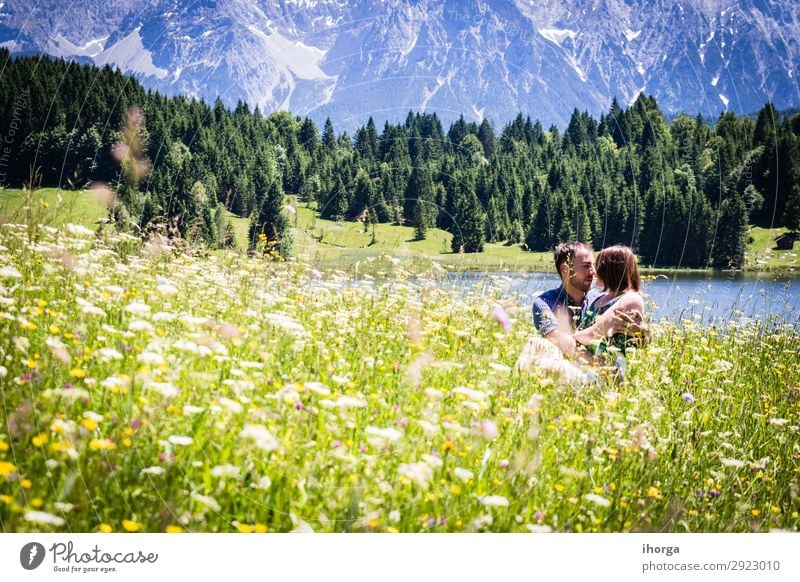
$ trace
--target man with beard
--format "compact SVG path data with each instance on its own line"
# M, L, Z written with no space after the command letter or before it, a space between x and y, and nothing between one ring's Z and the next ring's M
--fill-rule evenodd
M591 288L596 273L592 247L584 242L568 241L557 246L554 255L556 269L563 283L558 287L542 293L534 299L533 306L534 322L541 335L560 348L565 355L575 355L576 344L573 335L582 319L587 307L603 293L599 290Z

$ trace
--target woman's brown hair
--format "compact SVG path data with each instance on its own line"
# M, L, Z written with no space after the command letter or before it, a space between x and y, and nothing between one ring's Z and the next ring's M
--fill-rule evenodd
M614 291L640 290L640 277L636 257L629 247L622 245L614 245L600 251L596 263L596 271L598 278L602 280L606 289Z

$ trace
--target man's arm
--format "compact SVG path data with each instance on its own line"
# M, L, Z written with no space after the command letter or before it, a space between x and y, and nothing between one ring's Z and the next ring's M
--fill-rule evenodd
M575 355L576 344L571 334L563 331L558 318L549 305L541 297L537 297L533 303L533 313L534 323L541 335L550 341L555 345L566 355L571 357ZM570 329L569 324L565 321L566 329Z

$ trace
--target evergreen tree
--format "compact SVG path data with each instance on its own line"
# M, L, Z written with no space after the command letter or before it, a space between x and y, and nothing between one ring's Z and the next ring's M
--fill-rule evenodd
M285 258L290 250L286 240L289 230L289 224L283 211L284 197L280 182L275 181L270 187L264 198L258 211L252 216L248 232L249 250L262 250L265 254L274 253L279 254Z
M525 240L525 244L529 250L538 252L551 250L555 246L554 242L556 233L561 225L556 223L556 214L557 206L555 197L545 193L536 212L535 219L526 234Z
M717 220L716 238L714 242L712 257L713 266L719 268L740 268L744 265L747 231L747 209L741 196L737 195L723 201L720 207Z
M486 159L490 159L494 155L495 149L495 137L493 129L488 120L484 118L480 125L477 136L483 148L483 154Z
M349 218L354 219L362 215L365 211L370 210L376 196L375 192L375 188L371 178L364 169L359 169L356 178L356 183L354 195L349 207L348 214Z
M330 118L326 118L323 131L322 138L322 143L326 151L330 155L335 151L336 147L336 138L332 122Z
M776 127L779 120L779 115L772 103L768 102L759 112L755 124L753 139L753 145L756 146L762 145L766 147L774 147L775 143Z
M435 204L433 185L430 170L424 166L414 168L408 183L405 195L404 207L404 214L412 219L412 224L417 223L417 213L416 208L419 207L419 218L425 224L425 228L431 227L435 225L437 212ZM418 200L422 201L421 205L416 204Z
M795 183L787 200L784 214L782 218L784 226L792 232L797 233L800 229L800 184Z
M416 199L413 206L412 223L413 229L414 227L415 240L424 240L425 238L428 227L426 217L425 201L421 199Z
M482 252L484 247L485 215L474 193L469 191L457 198L453 235L451 243L452 251L457 253L461 252L468 253Z

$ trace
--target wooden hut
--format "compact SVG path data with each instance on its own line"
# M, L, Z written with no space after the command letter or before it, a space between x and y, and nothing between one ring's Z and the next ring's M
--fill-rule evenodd
M794 242L798 239L799 235L796 233L784 233L774 239L776 244L776 250L792 250Z

